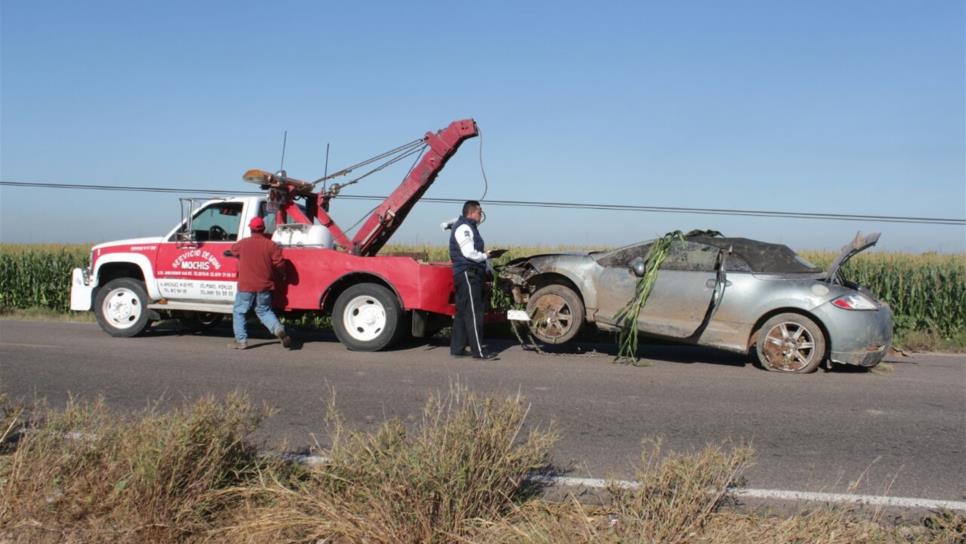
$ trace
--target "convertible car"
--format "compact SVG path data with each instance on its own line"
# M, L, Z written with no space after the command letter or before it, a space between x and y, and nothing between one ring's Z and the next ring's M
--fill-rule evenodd
M658 272L655 285L638 317L638 331L649 336L755 355L764 369L805 374L816 370L824 361L872 368L882 360L892 340L892 315L889 307L864 288L843 278L839 271L848 259L879 241L879 234L857 235L826 270L819 269L786 246L741 238L730 238L703 232L674 241ZM509 285L516 303L526 305L531 333L544 344L563 344L573 339L587 322L602 330L619 330L618 315L635 295L636 284L644 274L652 240L605 252L539 255L513 260L498 271L504 285Z

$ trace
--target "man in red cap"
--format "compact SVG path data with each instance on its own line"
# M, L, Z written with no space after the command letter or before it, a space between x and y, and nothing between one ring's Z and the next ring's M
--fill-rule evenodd
M246 315L254 303L256 316L276 336L280 339L283 346L288 349L291 345L291 339L271 309L272 291L274 287L274 271L284 272L284 261L281 249L265 233L265 223L261 217L255 217L248 223L252 235L235 243L230 250L225 251L224 255L239 258L236 295L233 311L233 326L235 341L230 347L237 349L247 349Z

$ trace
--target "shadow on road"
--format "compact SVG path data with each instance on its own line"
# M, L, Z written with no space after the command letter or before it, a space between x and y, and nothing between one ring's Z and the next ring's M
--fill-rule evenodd
M753 356L700 346L673 343L642 338L638 353L643 365L649 361L685 364L703 364L736 367L754 366L760 368ZM573 356L597 356L615 359L618 351L616 338L606 333L595 331L583 334L575 341L562 346L540 345L538 349L525 341L522 345L515 337L507 337L503 330L497 330L492 337L488 333L484 346L485 351L498 355L509 349L519 346L524 350L535 354ZM201 330L188 327L176 320L160 321L146 331L145 336L200 336L225 338L228 342L233 336L230 318L212 327ZM331 329L289 327L289 332L293 340L291 350L300 350L308 344L321 343L339 343ZM449 338L444 331L430 338L410 338L387 350L391 352L419 349L424 351L449 350ZM250 349L278 346L280 342L255 320L249 320L248 327ZM847 365L833 364L830 371L835 373L858 374L869 373L870 369ZM897 355L887 358L887 362L893 364L911 363L903 357Z

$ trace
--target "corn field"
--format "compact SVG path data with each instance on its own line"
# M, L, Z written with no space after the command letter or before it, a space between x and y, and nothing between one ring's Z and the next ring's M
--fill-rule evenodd
M842 275L846 278L868 288L880 299L888 303L893 311L896 330L934 332L946 337L966 331L966 255L926 253L922 254L887 253L865 253L851 259L842 270ZM822 268L826 268L836 256L837 252L801 252L803 256Z
M866 287L892 307L897 331L925 331L948 337L966 332L966 254L945 254L865 253L851 260L843 270L845 277ZM88 245L22 245L0 244L0 310L40 308L66 312L69 308L70 272L72 268L86 266L90 250ZM382 254L407 254L434 261L448 261L447 248L440 246L409 246L395 245L386 247ZM539 253L570 251L588 248L519 246L511 248L496 264L513 258ZM835 252L805 252L801 255L823 268L836 256Z
M87 266L90 253L90 245L14 245L0 244L0 311L12 309L24 309L37 307L65 312L69 311L70 295L70 273L73 268Z

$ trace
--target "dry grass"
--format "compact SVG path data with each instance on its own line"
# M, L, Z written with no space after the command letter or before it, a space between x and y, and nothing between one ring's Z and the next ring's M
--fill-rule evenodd
M729 487L740 482L742 470L752 461L751 448L711 445L692 453L662 452L659 440L645 447L636 477L642 484L631 490L612 485L602 506L587 506L570 497L560 503L535 497L526 475L545 466L557 433L552 428L524 430L528 407L521 397L484 398L456 386L447 394L434 396L427 404L421 420L408 428L398 421L389 421L373 434L350 430L332 408L329 418L332 445L322 466L295 465L257 455L248 437L267 413L237 394L219 402L210 397L165 414L152 407L124 419L110 414L102 402L71 401L63 411L34 406L30 418L0 395L0 424L13 429L28 420L30 429L0 452L0 542L302 542L653 543L966 543L966 518L960 514L934 513L917 523L883 521L878 513L823 507L789 516L732 509Z
M170 542L209 528L213 515L225 506L212 491L247 481L261 463L254 448L245 441L267 413L254 408L243 396L233 395L221 402L206 397L189 406L163 415L154 406L132 417L119 420L100 401L89 403L71 400L63 411L40 407L33 410L33 424L20 438L13 453L0 459L0 535L6 533L23 542Z
M23 422L22 417L24 413L24 409L10 399L4 394L0 394L0 455L12 450L15 440L19 435L20 428Z
M750 462L754 452L748 447L725 447L710 445L695 453L663 453L660 440L646 445L636 477L640 487L627 489L614 484L609 486L610 502L603 508L588 508L573 500L563 505L533 504L519 511L515 517L490 526L481 540L492 542L659 542L668 544L690 542L703 533L722 505L730 501L729 488L738 483L742 471Z
M520 397L502 399L482 398L455 386L448 395L431 397L424 410L422 420L411 433L400 421L389 421L372 435L348 430L336 413L331 416L333 446L326 453L329 462L306 471L297 482L263 480L260 485L231 490L225 493L247 506L221 534L229 541L264 542L450 542L468 537L481 519L498 519L527 497L526 474L545 466L557 433L551 430L531 430L525 439L521 436L527 407Z

